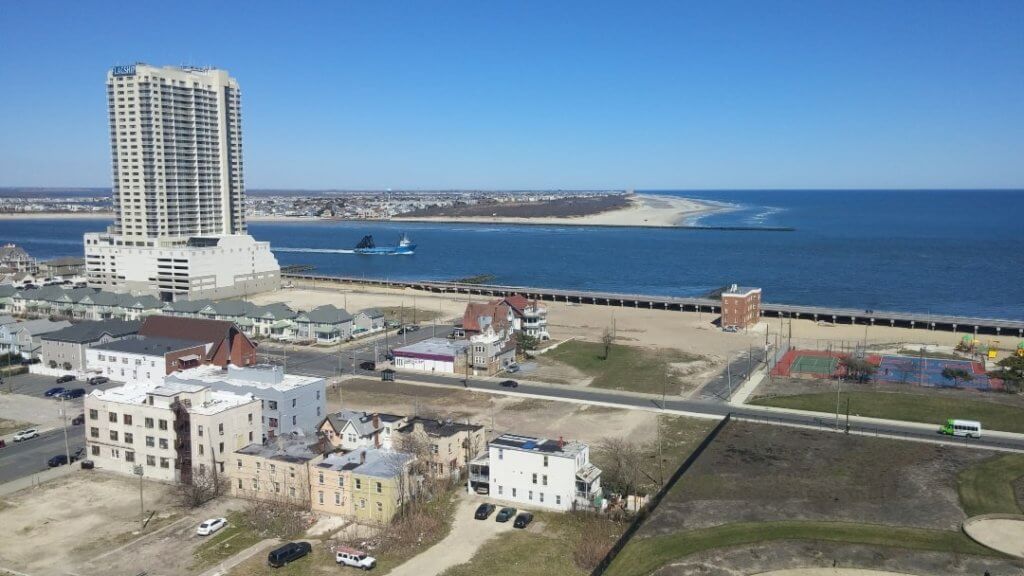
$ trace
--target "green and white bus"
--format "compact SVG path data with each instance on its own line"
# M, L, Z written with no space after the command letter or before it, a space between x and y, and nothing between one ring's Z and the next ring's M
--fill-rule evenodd
M939 433L947 435L980 438L982 434L982 428L980 422L976 421L961 420L955 419L948 419L945 424L940 428Z

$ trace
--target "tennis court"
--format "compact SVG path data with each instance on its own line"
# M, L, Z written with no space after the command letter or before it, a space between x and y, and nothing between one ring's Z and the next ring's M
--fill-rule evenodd
M880 357L878 368L874 376L874 380L881 382L918 384L937 387L952 387L956 386L981 390L987 390L991 388L989 379L980 363L964 360L953 360L891 355L885 355ZM944 377L941 373L947 368L964 370L971 375L971 380L955 382Z
M791 349L785 353L772 370L772 376L792 377L829 378L837 373L839 359L841 354L834 352L811 350L799 350Z
M838 360L833 357L820 356L798 355L795 359L790 367L790 372L815 374L825 376L831 375L835 370L838 364Z

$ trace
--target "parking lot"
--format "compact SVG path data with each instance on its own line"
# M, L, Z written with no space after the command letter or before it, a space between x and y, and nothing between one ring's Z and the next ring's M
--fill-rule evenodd
M29 374L23 374L5 378L2 390L9 393L40 397L45 397L45 391L55 387L62 387L67 389L82 388L88 393L93 389L105 389L120 385L120 383L110 381L105 384L94 386L82 379L60 384L56 384L56 377L47 375Z

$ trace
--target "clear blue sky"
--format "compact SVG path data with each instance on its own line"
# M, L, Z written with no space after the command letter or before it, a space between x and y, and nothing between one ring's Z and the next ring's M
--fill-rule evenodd
M251 188L634 188L709 189L748 188L923 188L1024 187L1024 1L940 1L594 2L196 2L31 2L0 1L0 186L109 186L110 169L104 82L110 65L130 63L215 65L229 70L242 85L247 186Z

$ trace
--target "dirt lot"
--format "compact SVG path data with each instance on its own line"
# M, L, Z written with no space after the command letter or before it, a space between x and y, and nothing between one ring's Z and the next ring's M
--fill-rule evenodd
M593 443L610 436L632 436L649 439L654 436L658 415L650 412L581 405L572 403L492 395L484 393L391 383L362 379L344 381L339 392L328 393L328 411L335 411L343 405L348 409L386 412L407 415L416 414L482 424L495 433L512 432L551 438L562 437Z
M911 442L831 434L773 426L735 423L728 425L664 501L642 531L649 535L743 521L806 520L842 521L951 530L956 530L965 516L960 507L956 487L956 472L991 455L987 452Z
M707 551L680 560L658 571L657 576L688 576L696 574L703 576L734 576L738 574L759 574L765 571L814 567L831 568L834 561L838 567L870 569L920 575L974 576L984 574L986 569L997 575L1019 574L1020 567L1012 561L935 552L873 547L858 545L800 541L760 544Z
M97 472L80 473L5 497L0 508L0 522L7 537L0 538L0 566L28 573L34 576L65 575L70 571L81 575L135 574L159 568L161 575L191 574L192 550L201 540L195 536L196 518L219 515L234 502L227 498L189 514L175 507L170 487L156 482L144 482L146 517L155 512L144 533L139 533L138 482L130 478Z

